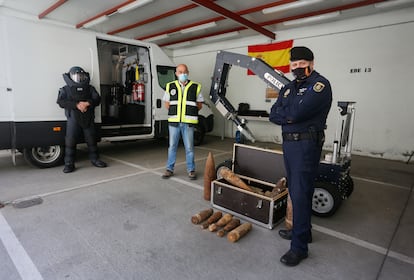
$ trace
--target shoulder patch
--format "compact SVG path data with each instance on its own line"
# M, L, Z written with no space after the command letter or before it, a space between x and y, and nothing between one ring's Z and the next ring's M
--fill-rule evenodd
M313 90L316 92L320 92L324 89L325 85L321 82L317 82L313 87Z

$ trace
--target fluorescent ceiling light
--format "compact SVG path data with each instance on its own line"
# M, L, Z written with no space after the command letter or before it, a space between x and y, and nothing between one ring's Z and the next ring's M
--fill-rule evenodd
M151 37L150 37L143 40L146 41L150 42L164 39L168 38L170 36L167 34L162 34L157 36Z
M187 41L179 43L166 46L166 48L174 49L177 48L184 47L188 46L192 44L191 41Z
M219 40L230 38L239 35L239 31L232 31L234 32L230 32L222 34L209 37L204 38L203 40L207 42Z
M339 11L335 11L337 12L328 13L316 16L309 17L305 18L302 18L294 20L283 22L283 25L287 26L296 25L312 22L319 21L336 17L340 15L340 13Z
M105 15L102 16L97 18L84 24L83 25L84 28L89 28L96 25L101 23L109 19L109 16Z
M290 3L272 7L268 8L262 10L262 13L265 14L273 13L290 9L296 8L313 4L318 2L322 2L324 0L301 0L299 1L298 1Z
M203 24L202 24L180 30L181 33L190 33L192 32L201 30L214 27L217 26L216 22L211 22Z
M412 0L393 0L391 1L387 1L379 3L374 4L374 7L377 8L387 8L403 4L412 2Z
M137 8L145 5L153 1L154 0L137 0L133 2L132 2L129 4L122 7L117 10L119 14L120 13L124 13Z

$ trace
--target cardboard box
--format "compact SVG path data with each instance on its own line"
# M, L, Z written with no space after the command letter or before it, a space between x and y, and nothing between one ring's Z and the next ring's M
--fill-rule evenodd
M272 229L285 218L286 213L287 197L288 191L286 189L277 196L272 198L236 187L221 178L213 181L211 184L211 203L213 207L241 218L248 221L267 228ZM262 189L264 192L272 190L275 185L281 178L286 176L284 165L283 155L281 151L260 148L252 146L240 144L234 144L233 150L232 171L236 174L246 183L251 186Z

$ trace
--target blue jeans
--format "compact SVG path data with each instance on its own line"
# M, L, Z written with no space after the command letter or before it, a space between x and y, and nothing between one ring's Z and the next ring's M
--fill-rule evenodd
M174 171L175 164L178 145L179 144L180 136L182 136L183 141L185 149L186 155L187 172L195 171L194 152L194 127L186 123L178 123L178 125L176 126L169 124L169 140L168 157L166 169L172 171Z

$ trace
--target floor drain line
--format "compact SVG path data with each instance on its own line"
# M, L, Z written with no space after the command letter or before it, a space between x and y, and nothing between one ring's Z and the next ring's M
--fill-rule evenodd
M16 200L12 202L12 205L16 208L26 208L43 203L43 199L39 196L34 196L36 197L25 198Z

